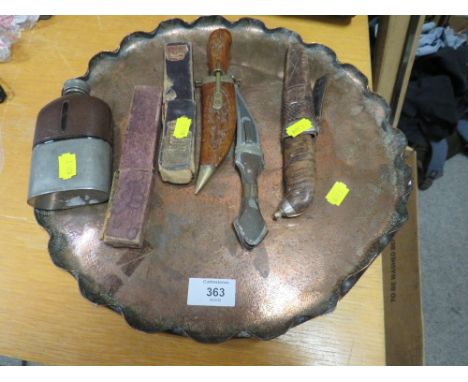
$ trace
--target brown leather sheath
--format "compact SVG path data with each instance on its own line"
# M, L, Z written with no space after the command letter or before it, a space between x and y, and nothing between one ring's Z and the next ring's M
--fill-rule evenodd
M119 169L114 176L112 195L108 207L104 229L103 239L105 243L117 247L129 247L142 248L144 236L144 228L152 187L155 152L161 120L161 92L159 88L147 86L136 86L130 112L128 126L123 145Z
M286 59L283 89L282 116L282 137L285 138L289 137L286 129L295 122L303 118L310 119L313 123L313 127L300 134L316 135L317 129L314 117L312 90L310 83L308 58L302 45L298 44L292 44L288 49Z
M186 184L191 181L195 172L195 146L197 130L196 105L194 97L193 69L192 58L192 47L190 43L170 43L165 45L165 51L164 84L162 118L162 133L160 145L158 164L159 172L163 181L178 184ZM179 122L182 118L190 123L188 129L181 134L177 129L181 127Z
M230 49L232 38L230 32L225 29L218 29L211 33L208 42L208 63L210 76L204 80L201 91L202 95L202 133L199 168L196 189L196 194L204 186L214 171L226 156L233 142L236 125L236 100L233 79L226 74L228 69Z
M315 184L315 136L318 132L314 116L312 90L310 84L308 58L301 44L291 44L287 50L285 69L283 93L282 116L282 139L284 196L277 213L275 213L275 218L284 217L294 217L302 214L312 202L314 194ZM309 119L312 123L312 127L293 137L288 134L288 128L301 119Z

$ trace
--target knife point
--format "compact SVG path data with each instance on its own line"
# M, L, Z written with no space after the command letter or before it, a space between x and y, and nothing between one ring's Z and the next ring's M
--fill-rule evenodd
M201 165L198 173L195 190L195 194L198 194L207 182L211 176L214 172L215 168L214 166L206 165Z

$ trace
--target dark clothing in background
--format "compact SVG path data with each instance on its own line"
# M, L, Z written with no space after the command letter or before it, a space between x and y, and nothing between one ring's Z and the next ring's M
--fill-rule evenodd
M456 106L457 102L455 98L451 81L447 76L441 75L431 77L421 78L410 82L407 91L407 96L402 113L406 118L400 122L400 127L405 131L408 124L417 128L417 129L411 133L421 134L428 139L433 140L439 140L448 137L453 132L458 120Z
M455 130L458 120L468 118L467 102L468 94L468 46L466 45L456 50L449 48L444 48L434 54L417 58L414 64L399 125L400 129L408 133L408 139L418 142L424 139L438 140L449 137ZM417 137L420 133L424 137Z
M418 160L420 167L420 178L424 178L431 152L431 142L437 142L457 135L456 129L460 120L468 120L468 45L464 45L455 50L451 48L443 48L433 54L416 58L412 71L402 112L399 123L399 127L406 135L410 146L414 147L418 154ZM448 152L453 155L453 151L449 148ZM452 138L447 142L453 142Z

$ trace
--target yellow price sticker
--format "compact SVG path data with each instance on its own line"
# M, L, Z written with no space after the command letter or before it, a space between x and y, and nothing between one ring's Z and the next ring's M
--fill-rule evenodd
M58 172L59 172L58 176L60 179L67 180L76 176L76 153L62 153L58 158Z
M286 131L287 135L293 137L293 138L297 136L303 132L308 130L312 128L313 124L311 120L306 118L302 118L286 128Z
M192 120L186 116L182 116L182 117L177 118L176 123L173 134L174 137L178 139L186 138L188 136L190 127L192 122Z
M333 205L340 206L350 191L346 184L342 182L336 181L326 196L326 200L331 204Z

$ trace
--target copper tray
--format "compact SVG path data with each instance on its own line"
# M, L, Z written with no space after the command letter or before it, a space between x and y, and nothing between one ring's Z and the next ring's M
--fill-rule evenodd
M49 251L54 263L70 272L78 281L82 294L91 301L104 305L123 315L132 327L149 332L167 331L192 337L199 341L220 342L234 336L270 339L309 319L333 310L339 299L347 293L407 218L406 203L411 187L410 173L402 158L406 142L403 135L389 124L387 106L382 98L369 91L366 77L352 66L339 64L333 51L320 44L306 45L313 77L329 74L329 85L324 104L324 125L317 141L317 187L315 202L302 217L274 222L272 216L282 197L282 160L279 136L283 68L286 48L291 41L303 43L299 35L287 29L268 30L260 21L244 18L233 24L220 17L202 17L190 25L178 19L163 22L151 33L136 32L124 38L118 51L99 53L91 59L85 79L91 87L93 93L111 105L115 124L115 154L114 163L118 163L121 135L125 128L133 89L138 84L163 85L163 43L190 40L193 44L195 79L202 79L206 73L206 48L208 35L215 28L228 27L233 36L231 72L241 81L241 90L259 127L265 158L265 169L259 180L260 205L270 232L261 245L252 251L242 250L231 225L240 208L241 188L239 177L231 158L226 160L200 195L194 196L194 185L178 186L164 184L156 174L152 201L143 250L115 249L104 245L99 239L107 204L55 212L36 211L37 220L50 234ZM187 306L188 279L192 277L234 279L237 283L235 307ZM324 198L336 180L344 182L351 190L340 207L329 204Z

